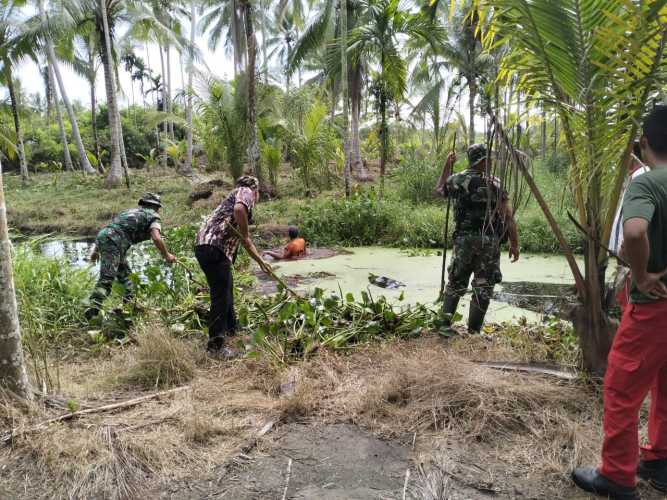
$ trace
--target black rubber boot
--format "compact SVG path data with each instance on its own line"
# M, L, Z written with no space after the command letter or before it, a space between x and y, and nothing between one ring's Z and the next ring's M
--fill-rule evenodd
M484 320L489 304L489 300L484 300L478 301L473 297L470 303L468 322L468 331L471 333L479 333L483 325Z
M91 321L93 319L99 314L100 310L98 307L90 307L84 312L84 316L87 321Z
M667 459L661 459L657 460L641 460L637 472L638 476L648 482L655 489L662 492L667 493Z
M590 468L576 468L572 474L572 478L575 484L580 488L586 491L603 497L607 497L612 500L641 500L638 492L636 488L619 485L599 473L596 469Z
M452 318L456 311L460 298L457 296L451 296L445 295L444 297L442 310L443 316L443 321L446 326L451 326Z

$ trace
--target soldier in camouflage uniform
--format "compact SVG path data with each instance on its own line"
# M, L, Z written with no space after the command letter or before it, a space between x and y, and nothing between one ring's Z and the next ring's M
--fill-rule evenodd
M468 322L469 332L479 332L492 296L494 286L502 280L500 268L500 246L508 237L510 242L509 255L513 262L519 259L518 238L512 210L509 204L507 192L503 189L499 180L488 174L486 145L476 144L469 148L467 153L469 165L465 171L451 175L456 158L454 153L450 153L435 190L454 201L454 215L455 227L453 236L454 244L453 257L448 268L448 281L445 291L443 312L448 323L456 310L459 300L467 290L471 275L474 275L472 282L473 297L471 301Z
M126 210L117 215L110 224L105 227L98 233L91 258L92 263L100 259L100 271L99 278L90 299L90 306L84 314L89 321L98 314L102 303L109 294L114 280L118 280L125 288L124 300L128 301L132 297L133 287L129 277L131 273L127 260L127 253L131 245L151 239L169 265L176 260L175 256L169 253L161 237L161 221L158 211L162 206L159 195L148 193L138 201L138 208Z

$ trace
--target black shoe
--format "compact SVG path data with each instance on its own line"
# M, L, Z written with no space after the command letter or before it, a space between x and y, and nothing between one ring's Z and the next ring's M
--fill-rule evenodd
M638 492L636 488L619 485L602 475L595 468L576 468L572 474L572 479L577 486L585 491L601 496L610 498L612 500L641 500Z
M662 492L667 493L667 459L661 459L657 460L644 460L640 461L637 473L638 476L648 482L655 489Z
M471 333L479 333L483 325L483 324L487 309L489 305L489 301L480 301L479 303L473 298L470 303L469 311L468 324L468 331Z

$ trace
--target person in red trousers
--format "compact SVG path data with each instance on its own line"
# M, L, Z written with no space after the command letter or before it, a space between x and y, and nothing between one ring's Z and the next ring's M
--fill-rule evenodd
M586 491L614 499L635 500L640 498L636 486L637 475L659 491L667 492L667 277L667 155L667 106L656 106L645 120L640 142L644 161L652 170L633 180L627 190L623 204L624 257L630 266L632 275L630 302L625 309L608 358L608 365L604 382L604 440L602 450L602 465L598 468L578 468L572 473L575 484ZM639 408L650 391L651 397L649 420L648 443L640 449L638 435Z

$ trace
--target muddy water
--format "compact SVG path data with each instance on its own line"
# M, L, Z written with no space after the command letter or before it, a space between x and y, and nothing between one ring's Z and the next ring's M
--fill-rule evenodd
M384 295L395 301L403 294L405 303L433 303L439 294L442 258L435 253L414 256L404 250L378 247L349 248L343 253L337 255L333 252L314 252L315 258L275 263L274 267L279 274L286 278L289 284L305 291L318 287L333 292L353 292L358 298L361 291L370 290L372 295ZM559 256L531 255L522 255L519 262L512 265L504 254L500 265L504 279L502 284L496 287L496 292L488 313L488 320L498 322L525 318L529 321L541 321L546 314L564 317L573 299L572 279L565 259ZM93 242L81 241L52 240L42 244L41 249L44 255L65 258L74 264L83 267L89 265L87 258ZM141 246L134 246L128 257L132 269L140 275L147 264L147 256ZM406 286L396 289L381 288L368 282L369 274L390 277ZM469 302L469 293L461 302L459 311L466 314ZM266 292L276 289L261 283L257 290ZM98 265L92 270L97 272Z
M303 290L319 287L334 292L352 292L358 295L363 290L369 289L373 295L384 295L396 301L402 293L406 303L433 303L439 294L442 257L435 254L424 256L413 256L399 249L365 247L348 249L351 253L320 260L303 260L275 263L278 273L286 277L297 275L310 277L317 273L325 273L322 278L311 278L299 287ZM572 298L573 291L571 274L564 258L558 256L522 255L520 261L513 264L503 255L501 265L504 279L503 284L497 287L495 299L490 306L488 317L490 321L509 321L524 317L529 321L540 321L546 314L562 316ZM392 278L406 285L396 290L387 289L368 284L369 273ZM467 313L469 298L469 294L461 301L460 312Z

